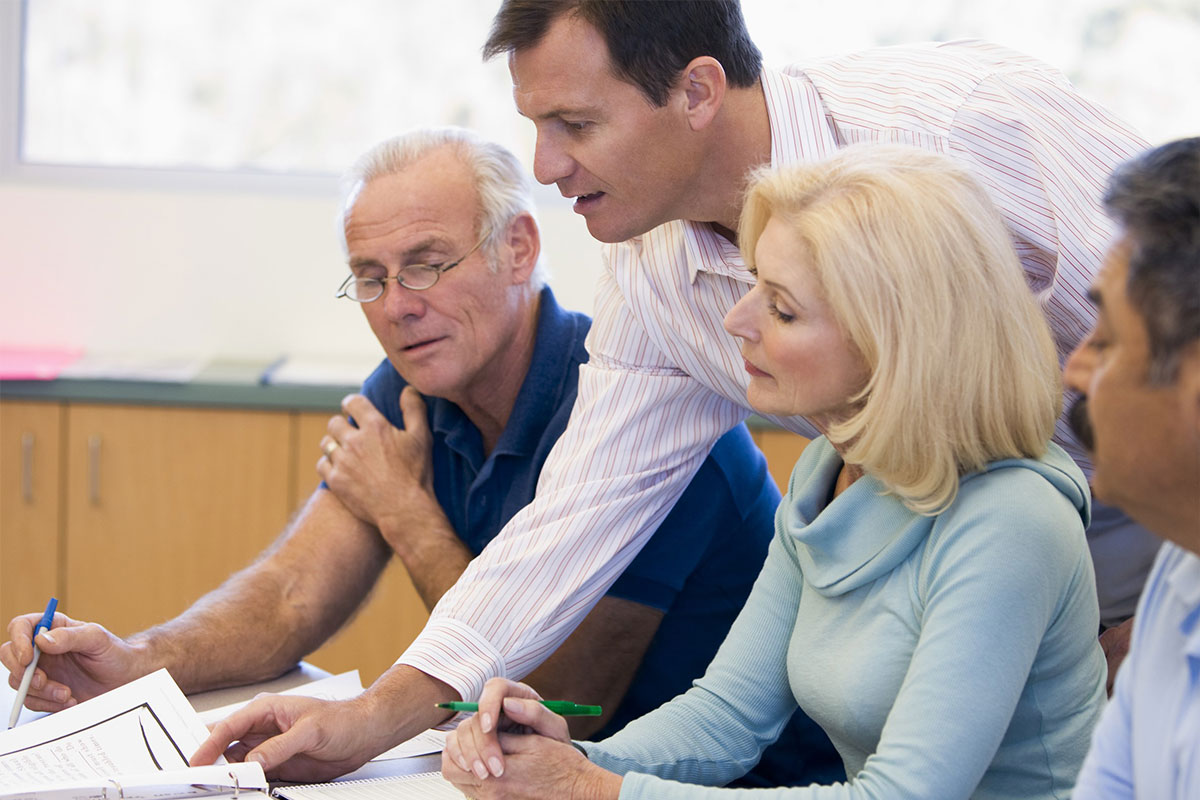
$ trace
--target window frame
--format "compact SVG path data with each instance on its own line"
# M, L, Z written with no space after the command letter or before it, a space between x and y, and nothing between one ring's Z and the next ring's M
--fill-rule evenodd
M58 185L102 187L112 189L241 192L330 196L338 191L340 176L333 173L307 172L280 172L246 169L217 170L209 168L179 169L126 166L98 166L82 164L53 164L25 161L21 154L22 125L24 106L24 56L28 0L0 0L0 182L19 182Z

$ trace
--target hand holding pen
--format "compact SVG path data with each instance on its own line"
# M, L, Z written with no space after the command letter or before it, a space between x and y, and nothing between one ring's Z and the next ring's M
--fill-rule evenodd
M18 689L8 723L9 730L15 726L32 682L41 653L34 641L33 648L33 658L27 666ZM31 640L36 640L37 636L44 630L49 630L52 626L58 600L52 596L41 619L35 626Z
M42 614L22 614L8 623L9 639L0 644L0 676L6 670L10 673L9 684L15 689L28 671L32 678L22 704L32 711L55 712L119 686L162 666L161 659L143 642L130 643L114 635L101 625L72 619L60 611L47 621L50 631L41 625ZM29 665L35 654L39 654L35 667Z

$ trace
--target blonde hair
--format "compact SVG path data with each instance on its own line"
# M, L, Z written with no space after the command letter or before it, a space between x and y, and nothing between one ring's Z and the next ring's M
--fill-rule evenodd
M918 513L940 514L957 496L959 477L998 459L1044 455L1061 407L1061 385L1055 347L1047 323L1028 287L1003 221L979 184L949 157L901 146L860 145L843 149L827 161L774 172L760 170L753 177L739 226L739 241L747 265L753 269L755 245L770 218L783 221L802 244L827 301L847 338L860 351L871 373L867 385L852 401L857 411L828 430L830 440L844 447L846 462L858 464Z

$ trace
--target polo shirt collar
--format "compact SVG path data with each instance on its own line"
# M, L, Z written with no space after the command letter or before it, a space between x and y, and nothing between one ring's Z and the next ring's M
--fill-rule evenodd
M573 366L572 355L579 337L572 315L557 304L551 289L547 286L540 292L538 319L534 348L528 373L519 391L507 424L491 455L530 455L535 451L546 423L554 414L569 378L569 369ZM466 458L478 470L484 462L481 436L477 428L457 405L442 398L428 398L431 408L430 423L432 431L442 435L447 446Z
M780 71L763 68L760 76L771 134L771 167L775 169L808 161L819 160L833 154L838 148L835 133L829 122L829 114L815 88L805 76L789 76ZM753 282L753 278L746 268L737 246L715 232L709 225L685 220L681 222L688 235L684 236L690 280L693 284L699 271L709 272L745 282Z

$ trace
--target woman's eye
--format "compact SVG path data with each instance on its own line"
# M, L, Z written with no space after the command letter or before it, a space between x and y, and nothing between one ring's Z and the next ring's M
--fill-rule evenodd
M786 324L794 321L795 317L792 315L786 313L778 308L774 301L769 301L768 306L769 312L780 321Z

